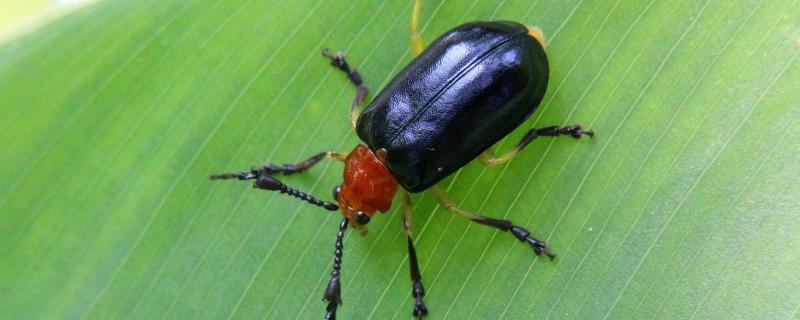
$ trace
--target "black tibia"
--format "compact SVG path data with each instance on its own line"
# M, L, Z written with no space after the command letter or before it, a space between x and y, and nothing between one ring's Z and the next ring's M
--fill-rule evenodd
M522 227L515 225L509 220L496 219L483 216L477 216L470 219L473 221L484 225L493 227L501 230L510 232L521 241L529 244L533 249L537 255L544 254L551 260L552 260L557 256L550 251L546 243L531 236L529 231Z
M338 305L342 304L341 298L340 275L341 266L343 251L343 237L348 225L348 220L345 218L341 220L336 238L333 270L331 274L331 278L325 290L323 298L324 301L328 302L325 319L331 320L336 318L336 312Z
M321 152L299 163L293 164L285 164L281 166L276 165L267 163L261 167L261 171L262 170L269 174L281 173L282 174L287 174L299 173L307 170L319 162L327 156L331 152L327 151L325 152Z
M253 185L254 188L275 191L286 194L331 211L335 211L339 209L338 205L330 202L320 200L306 193L287 186L285 184L271 176L270 173L265 170L255 170L255 169L248 172L229 173L215 174L210 176L210 180L224 180L228 179L249 180L256 180Z
M412 239L409 235L407 241L409 254L410 272L410 276L413 284L412 287L412 295L415 299L415 304L413 314L416 317L421 318L429 313L423 300L425 293L421 280L421 276L419 268L416 254Z
M350 68L344 57L343 53L338 52L333 56L327 48L322 50L322 55L330 59L331 59L331 64L346 73L351 81L354 85L359 86L363 85L363 81L359 73L354 69Z
M411 207L410 198L407 192L403 189L402 194L403 216L403 228L406 233L409 258L410 271L410 275L412 283L412 295L415 299L415 304L413 314L416 317L421 318L428 313L426 306L423 299L425 294L424 288L421 281L421 274L419 268L416 252L413 243L411 225Z
M368 87L364 84L361 76L357 70L350 67L344 57L343 53L338 52L333 56L328 49L323 49L322 55L330 59L332 65L346 73L351 82L357 87L357 92L352 104L352 111L355 111L362 103L368 91Z
M551 136L568 135L574 138L579 138L583 135L594 137L593 131L589 130L583 130L581 126L576 124L564 127L553 126L537 129L533 129L529 130L516 147L518 150L523 148L537 137L542 136Z

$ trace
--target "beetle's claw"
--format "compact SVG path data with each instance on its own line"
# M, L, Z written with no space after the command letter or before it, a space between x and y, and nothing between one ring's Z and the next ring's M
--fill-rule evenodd
M338 306L335 302L331 302L327 305L326 310L326 314L325 319L328 320L335 320L336 318L336 310Z
M425 316L428 314L428 311L424 303L424 302L418 300L413 311L413 314L416 318L421 320Z
M555 254L551 252L549 248L545 242L529 237L525 240L531 245L537 256L542 254L546 255L551 261L557 256Z
M594 137L594 132L591 130L583 130L583 128L579 125L573 125L571 126L565 127L563 128L564 132L565 133L573 137L574 138L580 138L582 134L592 138Z
M322 51L322 55L326 57L331 60L331 64L336 67L340 69L349 73L349 67L345 61L344 54L341 52L337 52L334 56L327 48Z

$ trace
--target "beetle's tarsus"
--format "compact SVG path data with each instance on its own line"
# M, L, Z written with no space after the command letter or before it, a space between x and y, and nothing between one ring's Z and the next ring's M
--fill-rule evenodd
M576 125L567 126L567 127L560 128L559 133L563 134L567 134L573 137L574 138L580 138L582 134L592 138L594 137L594 132L591 130L583 130L581 126L581 125L576 124Z
M324 48L322 51L322 55L331 59L334 59L334 56L331 54L329 49L328 48Z
M336 310L338 306L335 302L329 302L326 308L326 312L325 319L328 320L335 320L336 318Z
M418 278L413 280L412 295L415 299L415 306L413 311L413 315L421 320L423 316L427 315L428 311L423 299L424 299L425 292L420 278ZM417 276L419 276L417 269ZM412 271L412 278L414 277ZM413 265L412 268L416 268Z
M547 256L552 262L556 256L556 255L552 253L546 243L530 237L528 237L526 241L531 245L535 252L537 256L543 254Z
M413 311L413 315L419 319L424 319L422 318L428 314L428 312L427 308L422 298L422 297L417 297L415 304L414 310Z
M212 180L225 180L229 179L248 180L256 180L253 184L253 188L279 192L287 194L291 196L323 208L330 211L335 211L339 209L338 205L334 203L320 200L306 193L290 187L273 177L270 170L266 166L261 169L254 169L248 172L213 174L208 177Z
M561 135L568 135L574 138L579 138L583 135L593 137L595 133L591 130L583 130L582 126L578 124L567 126L562 127L558 126L552 126L543 128L535 129L530 130L527 135L523 139L522 146L526 145L531 141L537 137L542 136L546 136L555 137Z
M333 55L331 54L329 49L328 48L324 48L321 53L323 56L332 59L334 59Z
M556 255L551 252L546 242L537 239L531 236L529 231L521 227L514 225L508 230L521 241L528 243L532 247L535 252L537 256L543 254L547 256L550 260L554 259Z
M338 52L332 55L329 49L325 48L322 52L322 55L330 59L332 65L336 67L345 72L350 73L350 69L346 61L342 52Z
M209 180L225 180L230 179L247 180L254 179L258 177L257 173L254 171L249 172L226 173L218 174L213 174L209 176Z

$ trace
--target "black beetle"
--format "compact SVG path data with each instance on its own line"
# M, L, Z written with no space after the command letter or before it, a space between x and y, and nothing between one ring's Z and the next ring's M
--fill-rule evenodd
M333 65L346 73L358 90L351 108L352 126L367 146L359 145L349 153L333 151L321 152L300 163L280 165L264 164L246 172L215 174L210 179L255 180L254 188L277 191L288 194L329 210L341 210L343 215L336 238L334 262L331 278L324 294L324 300L328 302L326 319L334 319L341 300L339 281L343 246L342 238L349 223L361 231L377 211L387 212L398 189L402 197L404 228L407 236L412 292L415 302L413 315L420 318L428 313L423 299L424 292L411 233L411 211L409 193L430 189L444 208L478 223L509 232L532 247L537 255L544 254L551 259L555 257L544 242L532 237L529 231L506 220L496 219L459 209L436 183L476 158L488 166L498 165L511 159L536 137L566 135L579 139L582 135L593 136L593 132L576 125L563 127L555 126L530 130L513 149L497 157L487 151L490 147L520 125L536 110L546 91L549 71L540 30L509 21L473 22L456 27L441 36L425 49L416 27L421 3L417 0L411 20L412 48L417 57L396 76L360 114L360 107L367 93L367 88L358 72L349 66L341 53L333 55L324 49L323 55L330 59ZM324 201L287 186L272 176L276 174L290 174L305 171L325 158L345 161L344 182L335 188L333 196L338 204Z

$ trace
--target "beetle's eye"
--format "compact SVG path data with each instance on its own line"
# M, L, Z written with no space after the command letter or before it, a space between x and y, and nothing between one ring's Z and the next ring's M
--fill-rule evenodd
M370 219L371 218L364 213L364 212L359 211L356 216L356 222L361 225L365 225L369 223Z
M339 201L339 196L341 188L341 187L342 186L338 185L334 187L332 194L335 201Z

